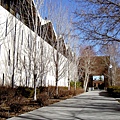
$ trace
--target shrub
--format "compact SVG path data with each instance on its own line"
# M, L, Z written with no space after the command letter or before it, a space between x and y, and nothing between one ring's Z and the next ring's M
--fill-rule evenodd
M53 98L55 94L55 86L49 86L47 89L48 94L50 98Z
M8 112L2 112L0 111L0 120L5 120L4 118L6 118L6 119L9 118L9 113ZM3 118L3 119L2 118Z
M0 102L4 101L5 99L6 101L6 98L8 95L7 89L4 87L0 87Z
M54 95L54 99L60 99L60 96L58 95Z
M59 91L59 97L64 97L69 95L69 90L63 90L65 89Z
M75 96L76 95L84 92L83 89L82 90L79 86L75 91L75 88L73 87L71 87L69 91L68 88L60 88L59 92L59 96L61 97L70 96L68 95L72 96L70 95Z
M43 92L47 92L48 88L47 90L47 87L41 86L37 88L37 90L39 93Z
M46 92L39 94L37 98L37 103L41 106L45 106L49 104L49 99L48 101L49 97Z
M80 94L84 92L84 90L80 88L77 88L75 92L76 96L78 94Z
M77 81L76 82L76 88L81 87L81 82ZM71 81L70 84L71 87L74 87L75 86L75 82L73 81Z
M10 101L15 95L15 89L13 89L9 87L0 87L0 105L2 103L6 103L10 102Z
M19 103L14 103L10 104L10 107L11 111L17 113L15 112L20 112L22 109L22 105Z
M16 95L21 95L27 98L29 98L33 97L34 93L34 89L33 88L23 87L19 86L21 87L18 87L16 91Z
M7 106L11 107L10 108L10 112L11 111L16 113L21 111L23 106L25 103L25 98L22 96L16 96L12 98L7 102Z
M120 86L111 86L107 88L107 92L108 92L110 96L116 97L120 97Z

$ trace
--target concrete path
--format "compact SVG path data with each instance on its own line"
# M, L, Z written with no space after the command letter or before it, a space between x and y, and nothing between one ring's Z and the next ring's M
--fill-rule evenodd
M24 114L21 115L17 117L10 118L9 120L120 120L120 104L113 98L105 96L107 95L105 91L89 91L91 92L84 93L82 94L69 99L61 101L61 102L53 104L49 106L40 108L31 112Z

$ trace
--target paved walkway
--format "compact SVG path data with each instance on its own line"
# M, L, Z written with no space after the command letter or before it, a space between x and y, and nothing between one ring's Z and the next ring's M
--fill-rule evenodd
M120 105L114 98L108 97L106 96L106 92L104 91L90 91L92 92L87 92L69 99L61 101L61 102L53 104L49 106L43 107L28 113L20 115L21 116L11 118L8 120L120 120Z

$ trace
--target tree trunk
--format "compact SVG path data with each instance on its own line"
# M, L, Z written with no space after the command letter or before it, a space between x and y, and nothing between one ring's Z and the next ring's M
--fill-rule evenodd
M55 89L56 93L56 97L58 94L58 80L56 78L56 85Z
M58 65L56 63L56 85L55 89L56 93L56 97L58 94Z
M2 86L4 86L4 81L5 83L4 78L4 72L3 74L3 81Z
M68 75L68 90L70 90L70 80Z
M14 75L15 63L15 48L16 36L16 20L15 23L15 32L13 44L13 69L12 80L11 85L13 89L14 87Z
M37 100L36 93L36 80L37 74L34 74L34 100Z

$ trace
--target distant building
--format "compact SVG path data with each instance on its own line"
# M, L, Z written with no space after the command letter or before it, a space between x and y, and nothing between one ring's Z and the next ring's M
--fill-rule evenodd
M104 81L96 80L98 81L94 80L93 83L94 90L95 89L104 89Z
M87 84L88 89L89 88L92 88L100 86L101 84L104 85L105 89L108 85L109 79L108 76L109 78L109 72L108 74L110 62L110 57L108 56L93 56L89 57L89 61L88 60L87 62L89 62L89 64L87 67L86 63L87 65L86 61L86 59L88 58L85 58L84 56L79 58L79 63L78 70L79 82L80 80L83 84L84 86L85 73L86 69L88 73L86 74L89 74L89 80ZM100 81L94 80L93 82L93 76L104 76L104 81Z

